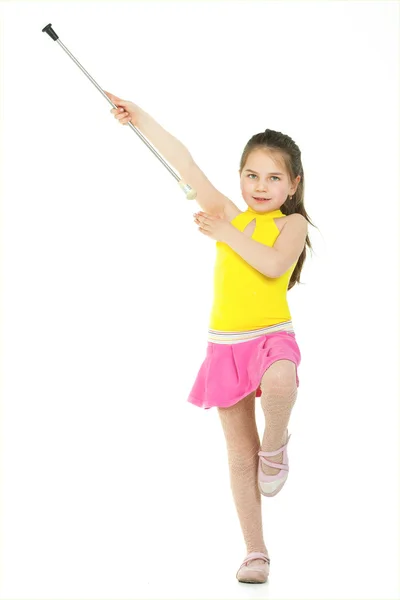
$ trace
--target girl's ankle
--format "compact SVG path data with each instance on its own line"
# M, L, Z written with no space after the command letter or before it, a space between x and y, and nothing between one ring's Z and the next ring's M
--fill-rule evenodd
M264 549L255 549L247 550L247 554L250 554L252 552L260 552L265 554L269 557L268 551L266 547L262 548Z

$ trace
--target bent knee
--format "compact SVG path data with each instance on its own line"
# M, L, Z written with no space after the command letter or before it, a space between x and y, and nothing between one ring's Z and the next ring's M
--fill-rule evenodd
M290 392L292 390L297 389L296 370L296 364L292 361L286 359L282 359L274 362L265 372L262 378L262 382L261 383L263 391L269 388L279 389L286 393Z

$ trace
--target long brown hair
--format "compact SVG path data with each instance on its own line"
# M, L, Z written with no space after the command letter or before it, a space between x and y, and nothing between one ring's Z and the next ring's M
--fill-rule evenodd
M302 214L313 227L316 227L311 221L305 209L304 202L304 192L305 188L304 173L301 158L301 152L298 146L289 136L277 131L266 129L265 132L256 134L248 141L244 149L240 162L240 174L241 174L250 153L255 150L262 149L268 151L279 163L281 159L292 184L298 175L301 177L296 190L292 197L288 196L285 202L280 208L283 214L288 215L295 213ZM300 283L300 276L306 256L306 246L313 250L308 234L307 235L304 248L298 260L289 282L288 290L292 288L296 283Z

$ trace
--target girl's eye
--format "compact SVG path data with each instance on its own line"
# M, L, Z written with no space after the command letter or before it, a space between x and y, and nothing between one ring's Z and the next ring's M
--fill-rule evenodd
M279 180L281 179L277 176L271 176L274 178ZM249 176L247 177L250 177L252 175L256 176L256 175L251 173L247 175Z

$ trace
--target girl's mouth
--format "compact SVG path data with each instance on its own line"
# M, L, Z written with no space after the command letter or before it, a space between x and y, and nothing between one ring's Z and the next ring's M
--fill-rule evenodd
M266 202L270 200L270 199L265 198L253 197L257 202Z

